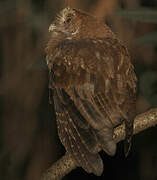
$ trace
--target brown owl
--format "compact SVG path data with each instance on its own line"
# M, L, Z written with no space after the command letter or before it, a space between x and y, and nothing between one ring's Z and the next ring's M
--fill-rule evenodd
M125 154L127 155L130 148L131 138L133 131L133 121L136 114L135 107L136 81L136 77L133 66L130 61L130 57L126 48L117 38L107 25L88 14L79 10L74 9L67 7L61 11L49 28L50 34L51 36L46 49L47 56L46 58L50 74L49 88L52 90L52 93L58 128L59 137L67 152L71 154L77 165L80 166L89 173L93 173L97 175L101 175L103 171L103 164L98 152L101 149L110 155L114 155L116 151L116 144L113 138L113 129L124 121L126 129Z

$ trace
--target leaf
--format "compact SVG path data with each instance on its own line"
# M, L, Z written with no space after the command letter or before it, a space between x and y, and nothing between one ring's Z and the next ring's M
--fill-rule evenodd
M142 44L148 46L157 46L157 31L153 31L155 32L148 33L145 35L141 37L136 39L135 42L135 43L139 45L140 44Z
M156 25L157 21L157 11L149 8L138 8L136 9L128 9L120 10L116 12L116 15L118 15L125 18L133 20L138 22L149 23L155 23Z

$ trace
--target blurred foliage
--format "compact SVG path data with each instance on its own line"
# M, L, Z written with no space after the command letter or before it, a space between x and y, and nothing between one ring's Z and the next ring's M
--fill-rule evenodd
M157 31L153 31L155 32L148 33L145 35L135 40L135 43L140 45L141 44L147 46L151 46L156 47L157 45Z
M70 0L66 1L60 0L17 0L13 1L9 0L1 0L0 3L0 96L0 179L5 180L34 180L39 179L40 175L44 171L65 152L58 138L55 120L55 115L53 107L48 101L48 71L45 65L45 54L44 50L49 36L48 31L48 27L51 22L60 9L67 5L85 10L107 22L129 49L138 77L137 113L146 111L150 107L156 106L157 98L157 31L157 0L87 0L83 1L77 0ZM100 178L93 175L89 175L79 168L63 179L73 179L77 177L88 179L105 179L108 175L110 179L145 180L153 180L157 179L156 166L157 168L157 143L155 139L157 138L156 128L153 128L134 137L135 141L133 143L132 151L127 159L123 155L123 144L119 142L116 157L108 157L105 153L101 152L104 164L106 170Z
M143 73L140 78L140 87L141 93L150 104L153 107L157 107L157 72L155 71L147 71Z
M147 8L138 8L134 9L125 9L117 11L117 13L116 14L123 17L134 21L146 23L157 23L157 10L155 10Z
M148 8L138 8L136 9L125 9L117 11L117 13L116 14L124 18L126 18L136 22L143 23L152 23L157 24L157 10ZM135 43L144 45L149 46L157 46L157 33L156 31L145 35L135 40Z

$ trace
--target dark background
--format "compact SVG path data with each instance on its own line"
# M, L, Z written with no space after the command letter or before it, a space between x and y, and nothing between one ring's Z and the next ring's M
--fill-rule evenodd
M48 71L45 65L45 47L49 36L48 27L58 12L67 4L61 0L0 0L0 180L37 180L44 171L54 162L64 154L64 149L58 138L53 107L48 103ZM129 49L138 79L137 109L138 113L144 112L151 107L157 107L157 0L68 0L70 6L87 11L99 18L103 19L126 45ZM127 158L124 157L123 150L123 142L119 143L116 155L112 157L107 156L104 152L100 152L104 162L104 173L100 178L93 175L89 175L80 168L72 171L65 179L83 178L98 179L108 179L135 180L157 180L157 128L154 127L134 136L132 150Z

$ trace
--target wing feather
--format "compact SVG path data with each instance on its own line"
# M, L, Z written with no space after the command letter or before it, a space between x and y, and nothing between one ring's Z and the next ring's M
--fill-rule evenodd
M55 94L54 92L54 101L56 112L57 121L59 136L67 151L71 153L74 159L77 163L79 165L83 167L86 171L90 173L92 172L97 175L101 174L103 170L103 166L102 161L98 154L97 153L99 148L99 144L95 132L90 129L85 129L78 127L74 119L78 118L76 114L74 112L72 106L70 99L66 99L65 104L66 102L69 107L69 104L71 108L65 108L65 105L62 104L59 98L57 93L59 91L55 90L53 90L57 92Z

